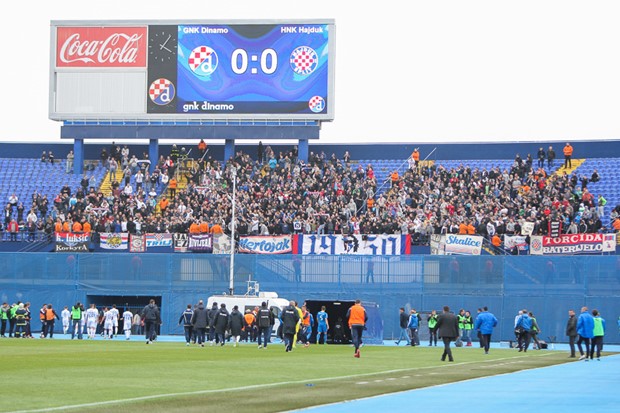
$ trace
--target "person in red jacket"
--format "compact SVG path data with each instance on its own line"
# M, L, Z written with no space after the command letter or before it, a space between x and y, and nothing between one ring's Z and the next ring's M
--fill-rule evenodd
M17 235L19 231L19 225L15 219L16 218L12 218L8 225L7 229L10 234L10 241L17 241Z

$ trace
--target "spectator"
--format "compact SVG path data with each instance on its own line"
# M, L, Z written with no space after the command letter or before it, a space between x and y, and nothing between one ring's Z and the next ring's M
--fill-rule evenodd
M552 169L554 166L554 161L556 156L555 152L552 147L553 146L549 146L547 153L547 155L548 169Z
M564 167L565 169L572 168L572 161L571 163L573 152L573 148L568 141L563 149L564 159Z
M542 169L544 167L546 156L546 154L542 146L541 146L538 151L537 154L538 163L538 167Z

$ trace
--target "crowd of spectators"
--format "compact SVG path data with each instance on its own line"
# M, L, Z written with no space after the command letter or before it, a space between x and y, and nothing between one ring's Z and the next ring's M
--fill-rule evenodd
M58 231L128 232L132 233L161 232L232 232L232 168L236 171L236 193L235 232L239 235L272 235L302 233L323 234L411 234L414 243L426 243L430 234L452 233L475 234L487 237L520 234L525 221L534 223L533 234L547 234L549 221L554 220L563 222L563 232L605 232L602 222L601 194L597 199L588 189L590 178L564 173L550 173L542 166L535 167L530 156L524 160L517 154L511 167L503 170L497 166L486 170L464 165L448 169L439 164L419 162L419 158L388 175L387 182L378 182L372 165L352 161L348 152L341 156L310 152L308 162L298 160L296 147L277 154L267 145L260 143L257 160L241 150L224 164L210 157L187 163L185 149L173 148L170 155L159 159L149 173L150 162L146 153L139 159L126 148L116 145L101 154L101 164L107 169L118 168L125 173L120 183L110 174L112 192L105 196L92 178L84 177L78 188L62 187L49 209L47 197L34 193L30 210L35 212L34 228L48 234ZM13 218L24 218L24 210L9 202L5 210L5 229ZM619 213L620 207L611 210L614 226ZM176 184L187 180L187 185L177 191Z

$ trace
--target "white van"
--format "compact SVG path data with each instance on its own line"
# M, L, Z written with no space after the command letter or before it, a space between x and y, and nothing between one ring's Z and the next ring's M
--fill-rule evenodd
M253 310L257 307L261 307L262 302L266 302L268 307L272 312L274 316L275 322L272 332L272 336L274 337L280 324L279 316L283 309L289 305L289 300L283 298L279 298L277 293L273 292L259 292L258 295L214 295L209 297L207 301L207 309L211 309L214 302L217 303L218 309L222 303L225 303L228 311L231 311L236 304L243 315L247 309L254 311Z

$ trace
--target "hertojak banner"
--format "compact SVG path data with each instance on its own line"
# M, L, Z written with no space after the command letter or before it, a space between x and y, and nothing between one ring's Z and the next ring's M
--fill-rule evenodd
M90 234L81 233L59 232L55 232L55 252L86 252L90 251L88 247L90 242Z
M530 243L530 254L536 255L557 254L598 254L606 252L616 252L616 234L602 234L582 233L580 234L564 234L557 237L539 236L532 236Z
M240 237L238 248L238 251L242 253L269 254L275 254L292 253L292 243L290 235L283 235L281 236L246 236Z

